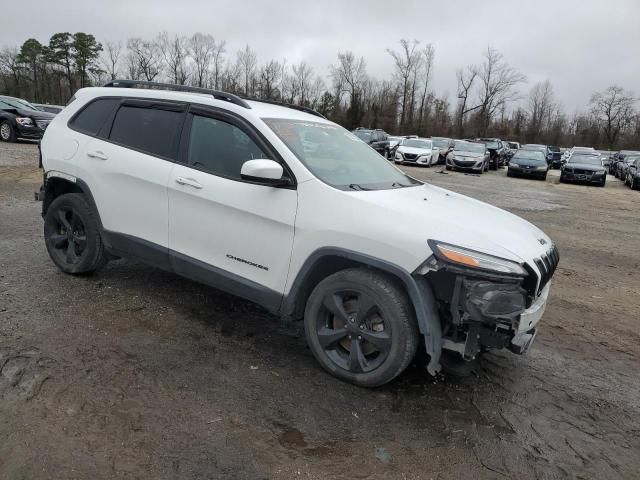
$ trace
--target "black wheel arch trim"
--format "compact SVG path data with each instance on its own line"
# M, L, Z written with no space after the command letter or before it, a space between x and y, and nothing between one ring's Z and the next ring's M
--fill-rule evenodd
M435 296L431 287L425 279L418 275L413 275L402 267L382 259L362 253L338 247L323 247L313 252L306 260L298 272L288 292L283 298L280 310L284 318L299 317L298 307L300 299L298 295L304 295L305 280L324 258L338 257L388 273L398 279L403 285L411 301L415 311L420 333L425 337L425 345L430 358L427 368L430 374L435 375L440 369L440 359L442 344L442 330Z

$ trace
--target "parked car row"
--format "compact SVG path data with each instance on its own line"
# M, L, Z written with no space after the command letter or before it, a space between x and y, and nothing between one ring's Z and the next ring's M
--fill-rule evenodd
M7 142L13 142L19 139L41 139L45 130L56 114L50 113L23 99L7 96L0 96L0 140Z

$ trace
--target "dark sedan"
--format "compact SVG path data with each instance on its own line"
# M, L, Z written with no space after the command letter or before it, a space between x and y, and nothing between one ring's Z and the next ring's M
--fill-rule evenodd
M372 130L360 127L352 132L359 138L369 145L380 154L386 158L388 154L389 146L388 135L381 129Z
M640 156L634 158L634 162L630 163L627 169L627 173L625 179L625 184L629 186L633 190L640 189Z
M513 156L508 166L507 175L508 177L519 176L537 178L542 180L546 180L549 167L543 153L536 150L527 150L519 149Z
M560 168L561 164L562 154L558 146L548 146L547 160L551 168Z
M605 186L607 173L600 159L599 155L577 154L573 154L561 168L560 183L579 182L594 184L603 187Z
M41 111L27 101L12 97L4 96L0 96L0 140L7 142L12 142L19 138L32 139L40 139L49 123L56 115Z

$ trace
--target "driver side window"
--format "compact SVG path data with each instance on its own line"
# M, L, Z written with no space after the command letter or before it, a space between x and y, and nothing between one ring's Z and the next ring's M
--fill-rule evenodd
M198 115L194 115L192 121L187 161L189 166L217 175L239 180L241 179L240 171L243 164L250 159L269 158L243 130L229 123L218 119Z

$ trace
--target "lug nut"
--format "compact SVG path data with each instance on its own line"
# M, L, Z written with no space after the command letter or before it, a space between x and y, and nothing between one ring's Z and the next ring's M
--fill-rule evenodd
M360 336L357 337L358 340L362 340L362 337Z
M359 329L360 327L360 330L364 330L364 325L360 325Z

